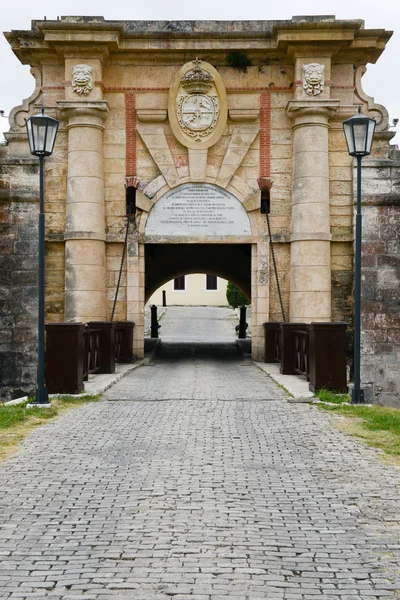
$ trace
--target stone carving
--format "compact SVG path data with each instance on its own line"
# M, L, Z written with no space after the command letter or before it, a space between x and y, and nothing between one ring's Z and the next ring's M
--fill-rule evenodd
M322 93L324 89L324 74L325 66L317 63L310 63L312 64L303 65L303 88L308 95L316 96Z
M214 82L212 75L208 72L201 68L201 60L197 59L193 61L195 67L185 74L181 81L181 85L188 93L188 95L182 95L177 98L177 120L182 130L190 137L197 141L210 134L214 128L218 120L219 114L219 100L217 96L211 95L207 95L207 91L211 88Z
M72 87L74 92L80 95L88 95L93 88L93 81L92 72L93 70L91 66L84 64L78 64L73 67L72 74Z
M211 88L213 83L213 79L210 73L201 68L201 60L197 58L193 61L194 68L185 74L181 81L182 86L187 90L189 94L196 93L205 93Z

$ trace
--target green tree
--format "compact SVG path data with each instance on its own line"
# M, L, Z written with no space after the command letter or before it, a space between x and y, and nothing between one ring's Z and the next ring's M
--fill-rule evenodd
M250 303L250 302L246 295L236 286L231 282L228 282L227 286L226 297L228 302L230 306L234 307L234 292L237 291L238 293L238 306L247 305L251 304Z

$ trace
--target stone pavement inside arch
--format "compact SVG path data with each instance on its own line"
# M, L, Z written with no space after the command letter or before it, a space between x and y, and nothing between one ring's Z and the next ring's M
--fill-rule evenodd
M223 317L218 325L204 318L204 310L191 309L204 337L207 328L220 340L219 349L206 356L204 339L197 344L188 327L180 332L168 311L162 321L165 338L171 335L153 366L139 368L108 391L107 400L78 408L33 432L17 455L0 465L0 598L51 598L59 600L180 600L351 599L398 598L400 585L398 469L381 464L376 452L345 436L331 425L328 416L306 405L286 403L284 392L256 367L243 361L225 335L235 326L228 310L213 309ZM184 330L188 337L180 351L173 343L184 339Z

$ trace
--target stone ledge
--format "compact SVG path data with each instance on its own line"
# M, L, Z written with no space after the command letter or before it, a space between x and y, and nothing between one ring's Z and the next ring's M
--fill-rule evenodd
M137 109L137 117L140 122L152 123L157 122L164 122L167 118L167 109Z
M334 242L352 242L354 241L354 237L352 233L348 233L346 234L332 234L332 237L331 241Z
M314 398L314 393L309 390L309 384L304 377L297 375L281 375L279 365L274 363L270 363L254 362L254 364L273 379L277 383L284 387L294 399L299 398Z
M362 196L362 206L400 206L400 191L399 193L379 194L368 195L364 194ZM356 205L356 199L352 204Z
M65 241L70 240L84 240L86 239L102 241L106 241L106 237L105 233L95 232L88 232L84 231L82 232L65 232L63 235Z
M242 109L229 109L228 114L230 119L235 122L253 122L259 118L260 110L259 108L252 109L244 108Z
M6 157L0 157L0 165L24 166L35 165L39 170L39 159L36 159L31 156L27 157L8 156Z
M140 360L135 363L129 364L117 364L115 373L109 374L89 375L89 381L84 383L85 395L89 394L94 395L101 394L111 387L115 383L134 370L143 365L143 360Z
M311 232L301 233L295 232L290 235L290 242L303 241L332 241L332 236L330 233L320 232L313 233Z
M371 168L383 168L387 167L392 168L400 168L400 159L395 159L381 158L383 159L375 158L367 158L362 161L362 166L364 169ZM353 168L356 172L356 166L355 162Z

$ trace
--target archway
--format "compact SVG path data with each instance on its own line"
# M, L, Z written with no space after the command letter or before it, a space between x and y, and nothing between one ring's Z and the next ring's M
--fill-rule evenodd
M249 299L251 298L251 244L200 244L145 244L145 302L162 285L173 278L192 273L207 273L219 276L232 282L244 291Z
M210 183L193 183L181 184L173 188L160 190L155 199L141 204L143 213L141 218L137 254L132 255L132 284L128 289L128 303L131 319L138 322L134 340L139 356L144 339L144 307L153 293L168 282L182 276L197 273L213 275L230 281L243 291L252 302L252 317L253 331L252 338L253 358L261 357L263 350L261 319L267 320L269 289L268 266L268 244L259 234L257 217L259 208L253 203L244 205L242 195L230 185L229 190Z
M240 288L251 299L251 244L196 244L145 244L145 297L146 303L154 292L170 280L183 276L198 273L214 275L232 282ZM188 350L187 344L188 340L202 342L190 346L190 351L198 354L199 350L209 356L222 352L226 354L228 346L232 353L235 346L235 323L227 312L227 305L223 307L202 306L199 301L196 308L185 306L171 306L168 301L167 315L163 318L160 334L163 349L165 340L169 340L168 348L171 353L171 335L174 340L174 356L179 346L180 352L184 348L183 357ZM221 338L221 327L228 327L227 329ZM221 325L221 319L225 319L225 325ZM215 330L216 317L219 325ZM171 318L174 326L171 331ZM208 344L204 345L206 335ZM228 337L231 340L227 346Z

